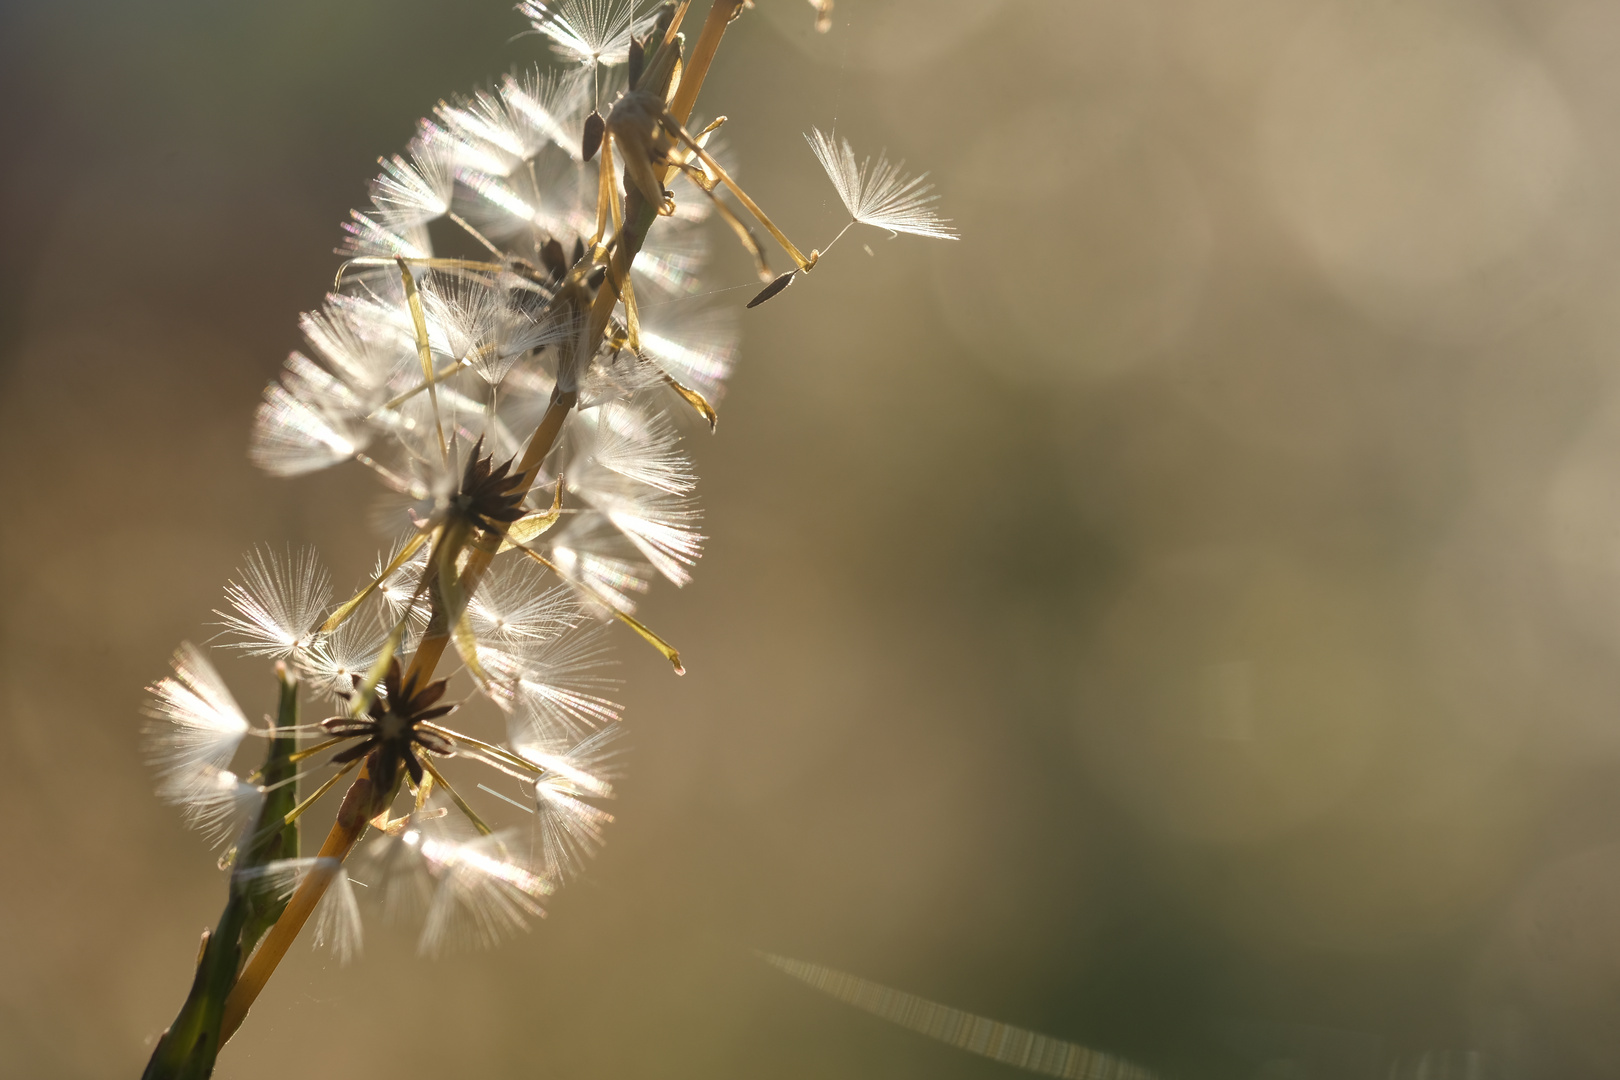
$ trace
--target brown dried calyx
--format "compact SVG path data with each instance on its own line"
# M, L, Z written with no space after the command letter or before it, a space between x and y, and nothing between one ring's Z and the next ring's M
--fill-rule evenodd
M512 473L512 458L496 467L491 455L481 453L483 441L481 437L470 454L459 489L450 501L451 514L471 524L495 532L502 532L523 515L522 503L527 491L526 477L521 473Z
M374 697L366 713L358 717L338 716L322 721L321 727L333 736L362 740L333 756L333 764L344 764L372 754L367 770L377 792L393 792L402 768L419 787L425 772L419 754L428 753L444 757L454 755L455 743L442 733L422 725L453 712L458 704L440 705L448 683L442 678L418 687L416 675L403 679L398 658L392 660L378 695ZM354 684L358 687L362 679L357 674Z

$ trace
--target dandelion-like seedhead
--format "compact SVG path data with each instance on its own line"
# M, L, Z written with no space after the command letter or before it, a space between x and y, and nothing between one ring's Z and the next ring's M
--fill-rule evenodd
M629 633L684 671L678 650L636 616L655 579L688 585L705 543L687 437L713 427L737 350L738 316L703 277L716 217L752 256L767 299L815 267L739 185L716 122L696 126L690 114L706 65L683 68L685 2L645 5L633 0L523 0L518 9L564 63L559 69L532 68L437 106L401 153L381 158L366 204L341 224L334 288L298 321L303 341L262 395L247 453L263 470L287 478L354 461L379 481L383 501L368 514L393 540L353 589L337 593L313 549L252 551L225 590L220 646L277 662L283 697L274 720L251 726L201 648L182 644L169 676L152 685L148 743L161 797L228 850L232 909L252 911L238 943L247 964L217 963L233 979L221 1037L226 1039L305 921L313 919L315 940L346 962L361 946L357 883L391 915L420 917L422 953L497 941L543 914L542 902L602 848L620 770L610 644ZM810 143L856 222L928 236L955 235L934 212L931 188L883 158L857 166L850 148L816 132ZM318 858L300 857L297 826L344 778L351 778ZM744 0L719 0L702 29L712 47ZM747 216L791 258L795 269L774 275ZM235 757L246 740L268 744L262 767L244 775ZM326 715L301 722L299 693ZM831 3L813 4L823 24Z

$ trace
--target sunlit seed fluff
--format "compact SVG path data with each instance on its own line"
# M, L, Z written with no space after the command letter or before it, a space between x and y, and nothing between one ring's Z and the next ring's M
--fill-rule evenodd
M614 820L613 815L587 799L605 799L613 797L611 781L615 774L616 743L621 729L615 726L603 729L574 744L551 749L540 743L519 745L519 753L547 770L535 781L535 805L546 875L560 883L578 875L587 859L595 856L604 843L604 828Z
M554 50L561 57L578 62L610 66L624 63L628 58L631 39L648 20L645 16L638 19L636 0L522 0L517 10L529 20L536 30L550 39Z
M537 158L555 155L565 162L579 159L579 129L597 91L589 72L579 69L562 76L533 69L525 76L507 76L497 90L484 90L437 106L436 114L452 144L451 151L461 182L476 186L478 176L517 179L534 175L533 164ZM553 202L557 193L546 189L544 202Z
M599 726L619 721L623 706L607 698L571 688L541 673L532 672L520 680L516 689L517 695L509 730L522 730L515 738L543 737L549 742L563 736L576 737Z
M660 411L642 404L615 401L581 414L582 419L589 418L594 435L589 452L596 465L627 478L675 495L684 495L692 491L698 481L692 463L678 449L679 439L671 419Z
M462 172L462 183L474 197L458 211L485 236L495 241L502 241L531 232L537 225L550 233L550 218L540 208L546 201L537 184L521 173L516 177L508 178L485 169L469 169Z
M410 359L415 359L414 343L393 326L378 319L372 307L351 297L331 295L320 311L302 314L299 324L312 353L351 390L358 407L367 408L378 404L390 381Z
M651 231L632 267L632 278L638 293L649 290L651 295L684 296L697 291L702 286L698 275L709 257L709 240L700 225L672 218Z
M663 372L654 364L644 362L626 350L622 350L615 356L599 356L591 363L575 386L579 394L578 412L591 409L606 402L622 400L643 392L662 389L664 385ZM577 426L577 417L570 420L570 426Z
M425 544L417 552L380 583L377 591L395 620L405 614L408 606L414 619L425 621L428 616L428 608L420 588L422 576L426 570L430 556L430 546ZM389 553L379 555L371 577L377 578L403 549L404 540L395 544Z
M624 613L634 613L636 606L635 595L648 592L651 584L644 572L645 567L624 558L601 553L599 541L602 534L612 530L610 525L597 514L577 516L549 545L549 556L570 582L581 586L580 599L588 611L605 603Z
M514 108L506 97L494 92L480 90L469 97L450 103L440 103L435 114L455 138L451 151L456 165L490 175L504 177L512 175L522 163L532 158L551 141L551 133L534 125L527 115Z
M535 349L557 339L550 326L539 323L514 305L514 297L503 287L482 280L445 275L433 275L423 281L422 298L430 329L430 339L438 339L450 359L473 369L488 383L498 385L517 361Z
M579 606L571 591L555 583L537 563L526 560L498 565L487 575L469 604L468 612L473 629L480 643L504 646L546 642L559 637L576 626L581 618Z
M372 184L371 194L376 222L394 231L425 225L449 212L455 179L455 144L443 130L424 120L418 134L412 141L405 156L398 155L378 160L384 170Z
M486 667L509 674L508 735L514 746L550 747L562 742L577 741L583 734L619 720L623 706L601 695L615 683L604 672L613 664L604 627L598 625L546 640L510 643L505 649L493 645L479 650Z
M611 813L579 797L561 775L539 780L536 785L536 810L545 875L561 884L581 874L586 862L599 852L605 841L604 829L615 820Z
M358 847L349 864L350 874L365 888L368 899L381 907L384 920L391 925L403 925L420 918L432 896L433 880L421 856L419 843L403 843L406 831L427 832L439 839L466 838L452 823L454 810L435 792L426 807L414 810L385 829L368 834L369 839Z
M323 621L331 602L331 582L313 547L280 553L267 548L257 548L250 552L240 571L241 581L230 581L225 596L235 612L216 611L228 633L237 638L229 644L249 655L289 658L313 643L315 630Z
M160 797L180 808L183 820L187 826L201 833L210 845L218 847L237 839L256 817L264 795L263 789L247 782L228 769L219 769L208 766L197 772L184 787L173 787L160 791Z
M490 456L500 464L517 456L522 450L522 435L506 423L501 413L491 409L487 398L466 394L455 388L447 388L445 394L441 395L441 408L447 406L454 410L453 422L455 438L459 447L468 451L481 444L483 453ZM450 427L446 426L446 434L450 435Z
M368 444L370 434L341 417L301 400L279 383L272 383L265 389L264 398L255 414L248 455L255 465L275 475L292 476L319 470L351 458Z
M310 687L334 699L345 699L352 693L355 677L362 677L374 665L384 646L389 628L381 624L373 607L366 607L348 619L332 633L323 635L299 656L299 667Z
M354 872L373 895L380 895L390 920L401 921L421 912L424 921L418 941L419 952L430 957L463 946L487 947L527 927L529 919L545 915L541 903L552 887L517 855L529 845L509 831L466 839L436 795L427 809L412 814L369 842L361 852Z
M201 649L186 641L175 652L170 663L174 673L147 687L153 698L146 711L151 720L145 727L147 757L158 773L160 796L175 801L184 801L198 784L209 791L219 785L219 775L230 763L249 725L224 683Z
M553 890L544 879L510 856L519 839L510 831L456 844L419 835L415 842L437 883L418 942L419 951L426 956L439 955L451 948L471 946L487 948L527 928L529 919L544 916L541 900ZM411 834L407 832L403 842L412 843Z
M641 312L642 349L631 349L630 308L615 306L605 336L588 315L604 276L587 244L597 228L598 169L579 160L583 119L626 88L625 75L603 70L628 56L630 35L650 25L630 2L528 0L524 12L578 66L561 77L525 74L441 105L401 155L383 159L367 205L351 214L339 252L349 258L330 297L300 322L307 344L267 392L254 439L254 459L275 473L303 473L355 456L393 492L391 528L420 544L332 633L322 632L331 597L312 578L260 555L232 586L227 624L247 651L293 658L305 687L342 699L377 663L408 608L406 641L392 646L403 663L432 613L448 604L443 563L428 573L430 554L469 523L472 485L463 477L471 448L499 463L520 454L558 395L576 391L561 441L543 463L520 510L545 512L561 482L561 520L523 540L558 569L556 577L508 546L482 575L452 642L483 694L506 711L509 752L401 717L426 763L453 757L427 806L380 824L376 858L356 860L355 879L396 909L413 903L426 918L420 948L432 954L460 940L489 944L536 916L551 882L573 875L600 844L611 815L597 802L612 795L605 747L623 708L608 697L607 644L627 631L606 609L629 613L655 571L682 584L700 551L694 469L681 450L676 418L705 415L692 391L717 401L735 349L735 326L703 306L686 306L709 250L702 224L713 206L682 177L671 177L681 203L647 235L632 272ZM485 823L444 792L449 783L480 800L460 771L488 767L518 788L518 805L535 813L533 836L473 836ZM363 717L321 729L341 741L301 767L315 771L359 761L391 701L413 695L386 683ZM306 859L266 869L261 885L283 891L335 868ZM346 877L331 886L344 895L330 937L341 955L359 937ZM192 770L193 806L216 807L227 784L207 767ZM500 547L487 515L474 520L476 546ZM439 239L457 259L423 265Z
M600 191L597 178L591 175L592 169L560 151L547 150L529 162L522 177L528 184L520 190L537 205L533 222L545 233L556 238L563 244L571 244L570 238L585 238L591 236L596 216L596 193Z
M534 131L544 134L557 147L577 161L580 157L578 134L584 114L591 106L591 84L578 74L562 76L532 68L522 75L509 75L501 82L500 93L510 113L523 118Z
M263 866L235 871L234 877L248 889L262 889L269 895L284 902L311 874L326 878L327 886L312 915L314 949L326 948L341 965L346 965L359 957L363 940L361 917L352 883L341 861L330 857L312 857L271 861Z
M958 238L949 220L940 218L933 205L938 199L926 181L927 173L908 178L903 171L904 162L893 164L881 153L875 165L869 157L858 163L850 143L813 128L806 139L854 221L899 233L946 239Z
M425 227L418 225L396 229L359 211L350 211L350 220L342 224L344 235L335 252L347 258L388 258L402 257L417 260L430 258L433 253L431 241ZM386 268L382 273L389 273L393 268Z
M729 308L701 307L694 311L684 305L669 305L650 308L642 312L641 352L681 384L702 394L713 405L718 405L724 394L725 382L733 371L739 336L735 312Z
M556 788L596 798L614 798L613 782L621 778L622 730L618 725L610 725L587 735L516 740L513 747L520 755L544 769L543 777L549 777Z
M285 361L281 377L281 385L295 398L328 416L339 418L357 417L366 413L367 405L348 384L295 350Z
M579 491L604 518L637 549L658 572L677 586L683 586L692 580L689 568L700 558L705 537L694 528L701 514L684 501L666 492L625 481L618 484L593 477L589 485L570 486L571 490Z

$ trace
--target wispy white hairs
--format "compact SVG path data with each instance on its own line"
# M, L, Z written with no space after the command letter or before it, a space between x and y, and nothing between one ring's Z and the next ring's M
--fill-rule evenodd
M273 383L265 392L264 399L257 409L249 456L254 464L275 475L290 476L319 470L353 457L367 442L365 431L350 426L347 420L319 408L314 402L301 400L285 387Z
M173 785L159 794L180 808L185 824L201 833L209 845L217 847L238 839L256 815L265 794L262 789L245 781L230 770L204 766L191 775L184 785Z
M299 655L299 666L307 681L315 689L334 699L346 699L353 691L356 679L363 677L376 662L383 649L390 627L384 625L373 608L347 620L333 632L322 636L320 640Z
M313 914L314 925L313 948L326 948L341 965L346 965L359 958L363 937L361 917L351 881L341 861L330 857L273 860L263 866L235 872L236 878L250 887L260 887L284 902L311 874L327 878L328 884Z
M400 155L378 160L384 171L373 183L371 194L378 222L392 230L397 230L420 226L443 216L449 211L454 184L454 145L436 126L424 121L418 134L408 148L408 158Z
M672 420L664 413L616 400L592 410L594 440L589 452L594 463L620 475L674 495L686 495L695 487L697 478L691 462L678 449L679 439Z
M457 944L488 947L525 928L530 918L544 916L541 900L550 893L552 886L511 857L507 844L517 842L513 834L497 834L461 843L436 838L411 829L402 835L401 843L415 848L435 885L418 945L422 955L434 956Z
M525 560L499 567L488 575L468 607L473 627L480 640L499 646L520 648L553 640L576 626L583 615L573 592L563 585L551 585L545 571L532 561Z
M229 582L225 595L235 612L217 612L227 632L238 639L228 643L246 654L287 658L310 646L314 632L326 615L331 601L330 579L312 546L281 554L269 548L256 548L249 553L240 572L242 580Z
M806 139L854 221L891 231L943 239L956 239L957 235L948 220L939 217L934 207L938 197L926 181L928 173L909 178L903 171L904 162L893 164L881 153L874 164L870 157L858 162L848 140L836 140L833 135L813 129Z
M560 56L577 62L607 65L623 64L627 58L631 38L645 20L638 20L636 0L523 0L518 9L538 31L550 39L554 49Z
M147 754L158 773L160 795L181 802L199 787L211 791L221 786L220 774L225 772L249 726L238 705L203 652L188 641L179 646L170 661L174 674L147 687L153 698L146 712L152 719L146 728Z
M614 760L619 727L608 727L572 745L550 752L537 745L524 745L521 754L547 769L535 782L535 799L546 875L563 882L579 874L585 862L602 848L604 827L613 821L613 815L588 800L612 798L611 780L615 774Z

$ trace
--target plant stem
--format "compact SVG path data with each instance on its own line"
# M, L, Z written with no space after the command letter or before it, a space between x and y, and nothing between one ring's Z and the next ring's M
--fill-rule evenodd
M226 990L234 977L239 959L241 930L248 914L245 896L234 886L216 929L204 932L203 943L191 991L179 1014L161 1038L143 1074L142 1080L205 1080L212 1072L218 1051L224 1040L221 1024L226 1002Z
M163 1034L143 1074L143 1080L205 1080L212 1072L219 1048L223 1045L222 1023L243 952L281 913L282 904L259 889L247 887L240 872L261 867L272 860L297 856L298 832L296 823L288 825L281 820L294 796L293 784L271 790L237 852L227 903L213 932L205 932L192 987L176 1019ZM298 722L297 682L285 664L278 662L279 704L275 728L291 730ZM284 735L271 739L262 773L268 779L278 780L291 775L294 767L288 757L296 747L296 737Z
M683 125L688 122L697 97L727 27L744 5L744 0L715 0L709 11L699 37L686 60L681 79L670 105L670 113Z
M531 484L541 464L556 444L568 415L577 402L577 392L555 394L515 470ZM424 685L435 669L451 637L447 614L436 606L426 631L411 662L406 678L416 677L417 685ZM494 544L474 548L461 574L465 594L470 600L499 547L499 539Z
M317 866L301 882L281 914L241 972L224 1005L220 1039L221 1044L231 1037L318 903L335 874L334 870ZM343 860L363 834L370 818L377 813L379 800L369 778L369 761L344 797L335 821L319 853L319 857Z
M296 858L299 853L299 825L297 821L287 823L284 818L296 805L297 785L288 782L296 773L294 758L297 747L297 736L291 733L299 723L298 680L285 662L278 661L276 667L279 684L278 710L274 722L278 733L271 741L266 764L261 771L261 783L267 792L256 831L245 852L239 854L238 864L243 867L260 867L274 860ZM248 897L248 916L241 933L241 948L249 952L280 916L286 903L268 890L253 890Z

